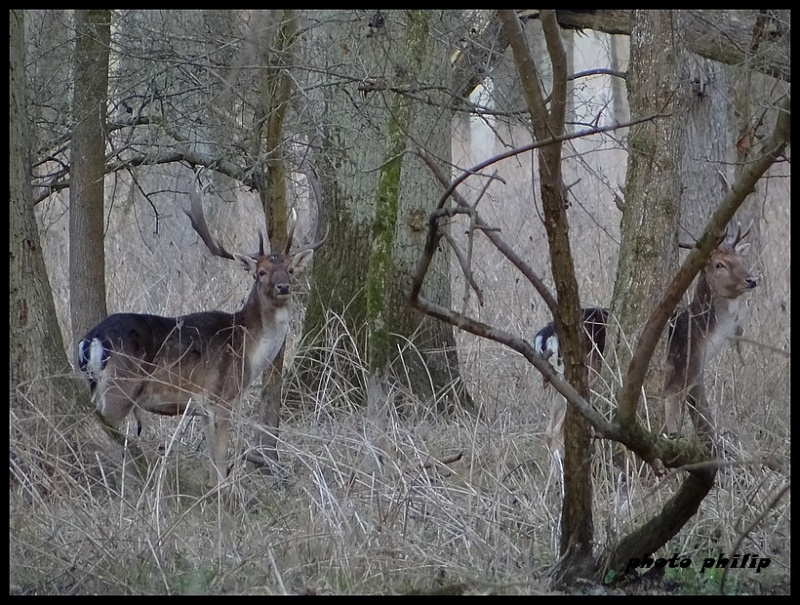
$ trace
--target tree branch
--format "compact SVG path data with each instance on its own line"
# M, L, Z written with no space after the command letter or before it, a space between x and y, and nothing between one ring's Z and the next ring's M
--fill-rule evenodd
M669 317L696 275L706 262L723 235L730 220L763 175L782 155L790 137L790 97L788 96L778 105L778 115L772 135L763 145L764 152L761 157L754 161L743 171L709 221L703 234L689 254L652 313L638 341L618 396L618 417L622 423L631 422L635 416L641 394L641 389L654 350Z
M790 31L788 16L785 23L777 23L775 32L759 41L752 39L758 11L698 10L687 12L685 40L690 51L705 58L729 65L745 65L751 69L786 81L791 82ZM590 29L610 34L631 35L631 10L594 10L588 11L556 10L556 17L559 25L566 29ZM538 18L538 14L529 17Z
M186 146L184 149L153 153L132 154L124 160L108 163L105 169L105 175L138 166L164 164L176 162L185 162L192 166L202 166L208 168L237 180L254 190L258 190L260 180L258 172L254 166L243 167L218 157L203 153ZM70 180L57 178L47 182L34 184L40 190L33 198L33 205L37 204L53 194L70 186Z
M746 64L750 69L790 82L791 78L790 42L788 21L763 43L754 45L753 32L757 17L756 12L721 10L717 11L690 11L687 20L687 45L692 52L705 58L729 65ZM474 38L466 41L467 47L453 54L454 74L451 92L455 97L467 99L473 90L493 71L509 44L498 19L489 19ZM582 30L588 29L613 35L631 35L631 10L555 10L557 24L563 29ZM521 19L539 19L541 12L538 8L516 12Z

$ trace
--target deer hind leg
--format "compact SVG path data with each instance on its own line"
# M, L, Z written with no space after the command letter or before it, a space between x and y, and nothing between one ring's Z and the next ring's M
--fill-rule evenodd
M141 385L135 381L115 380L106 375L102 377L98 383L95 394L95 405L98 412L110 426L118 428L130 412L134 409L137 398L141 392ZM137 422L140 421L136 412Z
M710 436L713 440L714 431L711 419L709 407L705 392L704 384L700 383L691 387L687 398L687 402L689 409L692 422L698 435Z
M546 443L551 455L551 460L548 483L551 477L555 476L561 479L563 474L564 439L563 432L563 426L565 419L567 403L563 397L555 397L551 406L551 412L549 422L546 431Z

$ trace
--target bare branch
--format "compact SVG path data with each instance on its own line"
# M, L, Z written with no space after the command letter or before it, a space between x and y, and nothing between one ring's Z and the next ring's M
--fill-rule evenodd
M782 155L790 137L790 99L788 95L778 107L778 115L772 136L765 142L763 155L745 168L709 221L702 236L689 254L652 313L638 341L620 390L618 414L621 422L630 422L634 419L641 394L641 389L655 347L672 312L698 272L706 262L713 248L717 246L730 220L763 175Z
M447 232L441 234L450 245L461 267L466 280L465 293L463 299L464 306L468 299L468 294L470 286L474 290L480 305L483 306L484 302L483 294L481 289L475 280L474 276L470 268L469 261L463 255L457 244Z
M548 53L552 68L552 77L553 88L550 98L550 109L548 123L551 134L563 133L567 93L567 60L561 32L556 20L555 11L551 10L543 10L541 14L541 20Z
M521 81L522 88L531 115L533 128L537 138L542 139L548 136L554 136L558 131L548 133L546 129L548 117L548 113L535 64L527 45L527 41L520 21L515 11L507 9L498 11L498 15L503 24L503 30L513 51L513 56Z
M756 526L764 520L769 513L778 503L784 494L788 492L791 486L791 482L787 482L775 491L773 496L764 508L762 512L753 519L741 532L731 552L740 552L739 549L744 540ZM729 569L725 566L720 582L719 590L720 594L724 594L725 585Z
M791 82L791 65L789 47L789 23L780 24L773 36L763 37L759 45L753 38L757 17L756 11L706 10L687 11L685 40L690 51L705 58L729 65L745 64L750 68L785 81ZM590 29L611 34L631 35L631 10L594 10L590 11L558 10L556 16L559 25L566 29ZM531 14L531 18L537 18L537 14Z
M192 166L200 166L211 169L241 182L246 186L254 190L258 190L260 180L257 169L252 166L240 166L216 156L205 154L191 148L187 145L183 150L172 150L158 153L134 154L122 161L107 163L105 170L106 174L129 169L136 166L164 164L178 162L185 162ZM44 182L34 182L33 186L41 191L33 197L33 205L37 204L56 192L68 188L71 180L61 178L66 174L66 170L58 173L58 177Z
M475 211L475 221L476 227L481 228L487 237L508 260L518 268L540 294L553 313L557 312L557 304L553 296L538 276L495 231L489 229L487 225ZM454 189L452 184L447 188L447 177L440 168L421 148L416 151L429 167L437 178L449 191L453 189L450 194L459 206L465 208L470 208L469 204ZM428 266L420 265L412 283L412 300L419 292ZM428 245L431 249L435 248L435 234L438 229L434 229L429 235ZM430 221L435 223L439 219L432 215ZM463 173L467 176L473 172ZM440 200L440 206L444 203Z

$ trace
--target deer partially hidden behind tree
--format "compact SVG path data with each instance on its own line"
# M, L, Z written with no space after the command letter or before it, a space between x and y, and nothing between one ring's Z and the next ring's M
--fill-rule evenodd
M703 375L706 365L719 354L731 338L741 335L740 315L742 295L756 287L756 282L744 264L742 255L751 244L741 242L749 231L742 234L739 227L735 237L726 236L722 243L713 251L698 277L692 300L687 308L675 314L670 322L666 377L663 390L665 405L665 431L671 434L679 434L683 424L685 408L689 408L695 430L713 434ZM591 373L590 379L599 372L604 352L608 309L593 307L583 309L584 344ZM547 432L548 445L554 455L560 459L563 448L562 433L567 404L559 397L554 404ZM536 333L533 345L536 352L548 358L554 355L560 362L559 345L553 321Z
M219 482L227 476L230 413L240 403L247 388L275 358L283 343L289 328L293 279L306 267L319 244L290 254L295 220L291 221L284 252L264 253L263 236L259 234L259 251L254 254L231 254L211 236L203 214L201 192L195 187L190 194L191 210L187 212L193 226L213 255L236 261L255 280L249 296L241 309L233 313L207 311L175 317L133 313L112 314L88 332L77 346L77 365L89 382L97 411L110 425L118 427L131 411L137 420L137 432L141 432L141 410L163 415L182 415L192 399L205 409L207 418L206 439L210 454L212 473Z

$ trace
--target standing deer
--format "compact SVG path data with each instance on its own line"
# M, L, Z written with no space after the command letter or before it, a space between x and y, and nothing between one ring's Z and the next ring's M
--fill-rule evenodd
M758 285L744 266L742 255L750 244L740 242L749 232L742 234L740 227L734 238L727 237L711 254L708 261L699 274L692 301L688 307L675 315L670 323L666 378L663 389L665 404L666 432L677 435L683 423L684 401L688 402L696 430L711 433L710 417L703 379L704 368L724 347L730 338L742 334L739 319L741 296ZM599 371L605 344L607 309L586 307L583 311L584 341L588 364L595 374ZM554 403L547 432L548 445L555 456L560 456L563 445L562 431L566 406L560 398ZM536 333L533 344L536 352L548 358L555 353L558 359L559 345L553 321Z
M688 308L680 312L670 326L667 362L667 373L664 386L666 431L670 434L678 434L683 423L684 401L688 402L695 430L711 434L710 412L705 393L703 374L705 368L723 349L730 339L741 334L740 316L741 296L758 285L743 264L742 255L751 244L740 242L749 232L742 234L740 226L731 243L727 237L711 254L708 261L699 275L692 300Z
M582 308L582 318L584 330L582 337L582 345L590 371L590 382L599 374L602 364L602 357L605 345L608 310L600 307ZM558 396L553 402L548 425L546 431L546 442L553 458L551 462L550 474L551 478L555 472L555 465L560 465L563 457L563 425L566 413L566 400ZM557 366L561 372L562 363L558 338L555 329L555 322L550 322L535 335L533 345L536 352L548 359L554 354ZM546 377L543 381L543 386L547 385Z
M290 221L286 246L283 252L264 253L263 235L259 234L259 251L251 255L230 253L211 236L202 210L202 196L195 186L190 194L191 209L186 212L194 228L213 255L236 261L255 280L249 295L241 309L233 313L206 311L175 317L130 313L112 314L89 331L77 345L77 364L89 382L97 411L111 425L117 427L132 410L137 422L137 433L141 432L141 410L163 415L182 415L192 398L201 404L207 412L206 438L213 472L218 482L227 476L230 412L240 402L246 389L276 357L288 332L291 307L292 279L307 266L320 243L290 254L295 220Z

